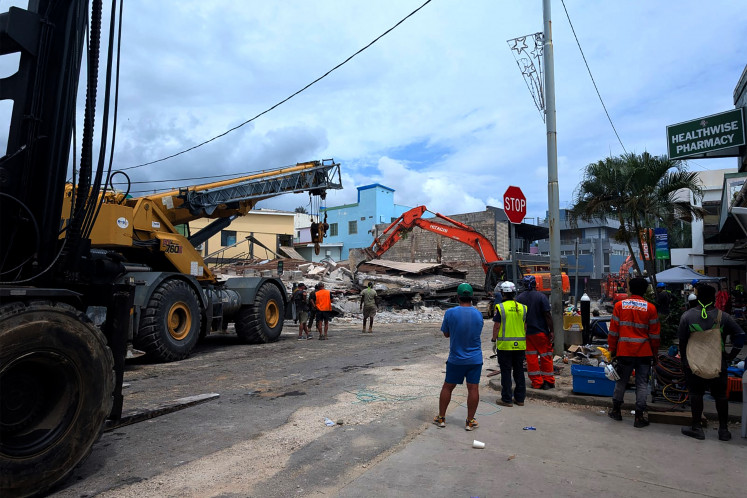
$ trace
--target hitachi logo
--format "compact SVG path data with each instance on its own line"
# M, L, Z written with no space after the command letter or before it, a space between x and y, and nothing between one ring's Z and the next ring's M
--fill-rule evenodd
M430 227L431 229L445 233L448 233L448 230L444 228L434 225L430 225Z

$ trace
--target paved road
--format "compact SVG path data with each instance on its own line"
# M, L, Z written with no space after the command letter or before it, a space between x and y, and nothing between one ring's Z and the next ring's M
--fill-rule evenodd
M378 325L376 334L360 334L358 325L333 323L328 341L296 341L294 329L288 324L279 343L255 346L240 345L233 336L210 338L186 361L160 365L130 365L127 372L126 411L177 398L211 392L220 393L220 399L105 434L93 449L92 455L54 495L62 497L239 496L488 496L537 494L565 495L597 491L611 497L625 494L625 490L656 495L736 496L747 478L737 471L747 449L744 439L725 444L711 439L701 443L681 436L677 427L656 425L639 432L627 424L614 424L596 408L580 409L549 402L529 402L526 407L499 410L485 378L478 418L482 426L474 433L463 431L466 392L458 387L447 417L448 427L440 430L430 423L436 409L448 345L435 324ZM482 337L487 351L491 323L486 321ZM472 438L487 442L485 450L472 450ZM524 424L537 426L537 432L521 431ZM324 417L343 424L326 427Z

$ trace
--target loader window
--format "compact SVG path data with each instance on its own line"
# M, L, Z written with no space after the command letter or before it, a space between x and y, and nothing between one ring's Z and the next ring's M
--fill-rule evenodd
M357 220L352 220L354 221L349 221L348 226L348 233L352 235L353 234L357 234Z
M221 230L221 246L231 246L236 244L236 231L230 230Z

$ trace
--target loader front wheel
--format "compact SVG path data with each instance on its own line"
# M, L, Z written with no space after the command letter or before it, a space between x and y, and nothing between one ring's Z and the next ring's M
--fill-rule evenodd
M184 280L172 279L161 283L151 296L146 307L142 312L142 316L136 337L133 341L133 346L145 352L149 360L164 362L176 361L186 358L190 353L196 344L200 334L201 315L199 302L197 296L191 287Z
M278 340L282 331L284 320L284 300L280 291L274 284L266 283L259 288L253 304L242 307L237 314L235 322L236 333L243 342L253 344L273 342Z
M25 496L44 492L61 481L88 456L111 410L114 379L112 354L102 333L95 328L84 314L65 304L42 301L27 303L10 303L0 307L0 433L0 496Z

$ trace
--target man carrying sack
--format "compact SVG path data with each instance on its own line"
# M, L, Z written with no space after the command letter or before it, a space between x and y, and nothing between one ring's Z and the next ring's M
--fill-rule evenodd
M682 434L701 440L706 438L701 426L701 420L703 409L703 394L708 389L715 400L719 423L718 438L722 441L728 441L732 438L728 426L728 401L726 396L727 380L727 362L736 358L745 342L745 333L728 313L718 310L715 306L716 288L706 284L697 284L697 305L684 313L681 318L678 330L679 343L683 368L685 372L691 405L692 420L691 426L682 428ZM726 354L724 345L729 335L733 346L729 354Z

